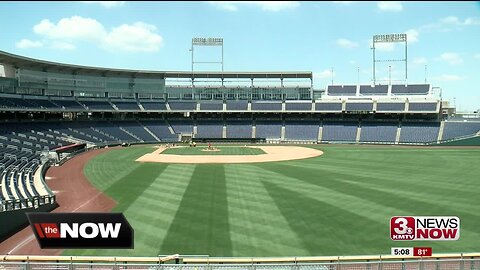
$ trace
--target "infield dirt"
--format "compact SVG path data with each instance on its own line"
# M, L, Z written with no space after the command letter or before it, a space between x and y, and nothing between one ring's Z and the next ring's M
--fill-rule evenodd
M295 146L248 146L251 148L258 148L264 151L266 154L254 155L221 155L217 156L211 155L184 155L162 154L162 152L170 148L161 147L153 152L142 156L135 161L140 162L176 163L194 164L217 163L255 163L280 161L295 160L316 157L321 155L324 153L319 150L311 148Z

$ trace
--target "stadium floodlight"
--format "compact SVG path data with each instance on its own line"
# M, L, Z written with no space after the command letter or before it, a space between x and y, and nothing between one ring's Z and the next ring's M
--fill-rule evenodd
M192 45L209 46L222 46L223 44L223 38L193 38L192 41Z
M407 34L381 34L375 35L373 37L372 51L373 49L373 85L377 84L376 83L376 62L394 62L399 61L405 63L405 83L407 83L408 73L408 68L407 70L408 65L407 50ZM400 42L404 43L405 48L404 53L404 59L393 59L377 60L375 53L376 43L398 43ZM391 84L391 79L389 79L389 84Z
M192 75L194 71L194 64L221 64L222 70L223 73L224 69L224 59L223 38L213 37L194 37L196 38L192 38L191 49L188 51L191 51L191 59ZM206 62L194 61L194 46L220 46L221 48L221 61L210 61ZM192 86L193 84L193 78L192 80ZM222 84L223 86L223 82L222 80Z
M402 42L407 41L407 34L385 34L381 35L374 35L373 40L374 38L374 42Z

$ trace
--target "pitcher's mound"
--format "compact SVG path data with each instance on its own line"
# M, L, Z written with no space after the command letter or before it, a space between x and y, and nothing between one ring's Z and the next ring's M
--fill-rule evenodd
M142 156L135 161L142 162L174 163L202 164L200 163L250 163L267 162L280 161L295 160L316 157L322 155L322 151L313 148L294 146L248 146L252 148L259 148L265 152L265 154L255 155L185 155L161 154L165 149L161 148L151 153Z

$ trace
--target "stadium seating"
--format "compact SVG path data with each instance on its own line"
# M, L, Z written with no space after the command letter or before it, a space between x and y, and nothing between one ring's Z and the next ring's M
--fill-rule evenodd
M227 100L226 103L226 109L229 110L244 110L246 111L248 107L248 101L244 100Z
M93 122L82 122L78 121L76 122L68 122L60 124L65 127L69 131L68 133L65 129L64 132L75 137L79 136L79 134L88 138L87 141L95 140L93 142L118 142L118 139L101 131L97 127L97 125L101 125L102 122L97 123Z
M112 101L112 103L120 110L137 111L141 110L136 101L137 100L131 100L133 101Z
M404 143L421 143L436 142L438 137L439 129L439 122L432 122L418 123L414 122L408 123L410 122L404 122L401 126L400 138L399 142Z
M376 111L379 112L398 111L404 111L405 109L405 103L400 103L394 102L396 103L384 102L378 102L377 105Z
M409 85L392 85L392 88L391 93L395 95L424 95L428 94L430 86L431 85L425 84L413 84Z
M248 120L227 120L226 123L226 137L229 138L252 138L252 121Z
M410 102L409 105L409 111L436 111L437 105L437 103L428 103L422 102L424 103L418 103Z
M454 138L466 136L473 135L480 131L480 122L454 122L446 121L444 124L444 128L442 138L440 139L445 140L452 139Z
M219 120L197 120L197 133L195 137L196 138L222 138L223 130L223 121Z
M109 135L114 138L118 141L122 141L129 142L138 141L138 138L135 137L123 130L119 127L111 123L106 121L101 121L103 122L97 122L94 127L96 129L104 133Z
M251 106L251 110L260 111L266 110L273 111L280 111L282 108L282 102L280 101L270 101L272 102L264 101L252 101Z
M223 109L223 102L219 101L215 102L200 102L200 110L215 111L222 111Z
M163 120L142 120L144 121L139 121L141 125L145 126L149 131L150 131L162 141L169 141L178 138L177 134L172 134L168 128L168 124Z
M311 111L312 107L312 102L286 102L285 105L285 110L288 111Z
M9 98L1 97L0 100L0 106L6 108L35 108L36 106L21 99L15 98Z
M346 105L346 111L372 111L373 109L373 103L359 103L347 102Z
M358 126L358 122L333 122L327 121L323 123L322 141L338 141L355 142L356 140L357 130Z
M39 109L58 108L58 106L57 106L46 99L28 99L4 97L0 97L0 107L9 108L26 108Z
M360 142L383 142L394 143L396 140L396 136L398 127L398 123L366 122L362 122L361 127Z
M387 95L388 91L388 85L373 85L375 86L367 85L360 85L360 95Z
M20 200L20 203L15 206L19 208L33 207L32 202L28 206L25 199L30 199L36 196L42 196L49 195L48 193L38 192L34 184L33 175L34 173L39 167L40 162L39 157L39 152L35 151L35 149L22 148L21 151L16 145L11 144L7 141L3 141L0 145L0 168L2 169L0 173L0 206L3 206L0 210L4 210L2 201L11 200L13 201ZM41 190L45 191L49 188Z
M342 110L342 103L338 102L332 103L334 102L319 102L315 103L315 111L334 111L341 112Z
M104 101L82 100L84 101L79 100L80 103L84 105L90 110L103 110L110 111L114 110L114 109L108 101Z
M79 137L79 139L81 135L83 140L83 136L87 138L87 141L100 142L118 142L118 140L110 135L108 135L96 128L96 124L92 122L93 123L87 122L68 122L62 124L67 130L63 131L72 137Z
M268 121L262 120L257 120L255 124L256 130L256 134L255 138L275 139L277 140L281 139L281 134L282 122L277 120L272 120Z
M189 119L175 120L172 119L167 121L170 125L176 134L192 134L193 132L193 121Z
M328 95L333 96L355 96L357 87L356 85L347 85L343 86L337 85L329 85L327 88Z
M141 101L141 103L142 107L146 110L152 110L165 111L167 110L166 105L167 104L163 101L159 102L161 101L152 102L154 101Z
M60 108L59 107L48 100L44 99L29 99L29 102L37 105L37 107L47 109L51 108L56 109Z
M115 125L126 132L128 132L134 136L138 138L144 142L156 142L157 140L147 131L144 128L139 122L133 121L114 121L116 122L111 122Z
M190 101L169 101L168 103L170 107L171 110L188 111L192 111L196 109L196 102Z
M285 123L285 140L293 140L297 141L298 140L317 141L318 139L319 125L319 121L298 121L287 120Z
M65 100L51 99L51 102L59 106L60 108L74 110L85 110L84 106L74 100Z

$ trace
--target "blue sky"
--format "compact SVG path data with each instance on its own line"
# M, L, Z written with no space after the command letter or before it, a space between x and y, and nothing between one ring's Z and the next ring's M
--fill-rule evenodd
M374 34L408 33L408 83L423 83L425 79L425 65L427 65L427 82L443 89L443 98L453 102L455 97L457 108L463 111L480 110L480 2L362 2L340 1L325 2L267 1L186 2L72 1L68 2L0 2L2 32L0 50L35 58L65 63L105 67L152 70L178 70L187 71L191 69L191 55L189 51L192 37L224 37L224 51L225 71L314 71L314 88L323 88L331 82L333 69L334 84L356 84L359 78L361 83L368 84L372 82L372 52L369 45ZM402 46L383 46L377 49L378 59L403 58ZM196 52L195 61L218 61L220 57L219 48L199 48ZM393 80L404 78L404 68L401 62L391 63ZM388 76L388 64L378 65L377 79L387 80ZM199 65L195 65L195 70L221 70L219 65Z

